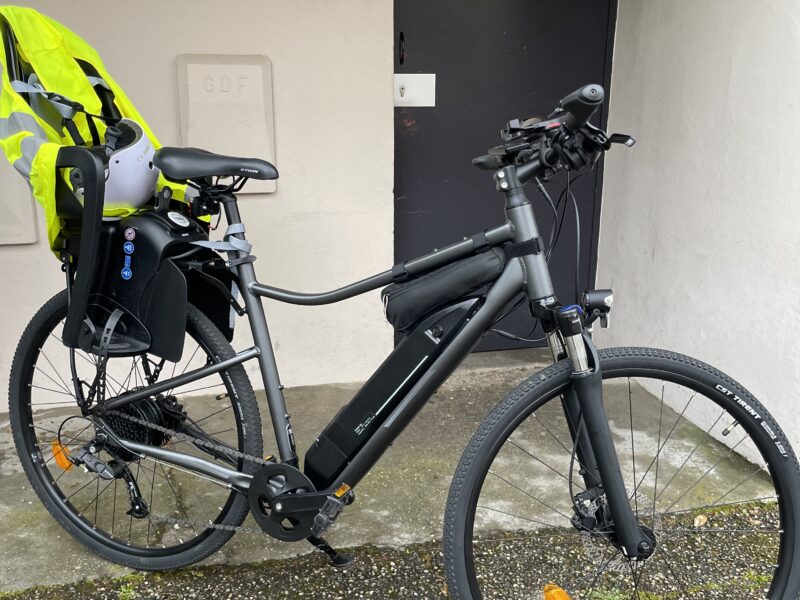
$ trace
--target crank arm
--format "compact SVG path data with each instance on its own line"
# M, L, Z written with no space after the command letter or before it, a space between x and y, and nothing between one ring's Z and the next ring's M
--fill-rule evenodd
M331 492L321 491L323 492L289 493L281 494L272 499L273 510L278 510L276 505L280 505L280 509L278 512L290 514L289 513L318 511L324 506L327 499Z

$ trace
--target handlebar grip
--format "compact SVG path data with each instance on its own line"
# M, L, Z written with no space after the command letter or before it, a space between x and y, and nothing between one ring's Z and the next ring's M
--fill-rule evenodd
M579 129L587 123L603 102L604 98L604 90L602 86L598 84L589 84L573 92L561 100L559 105L567 114L564 123L568 128L574 131Z

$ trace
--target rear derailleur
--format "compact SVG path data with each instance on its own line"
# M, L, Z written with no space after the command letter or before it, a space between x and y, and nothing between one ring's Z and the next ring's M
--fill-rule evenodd
M68 459L75 465L81 467L87 472L95 473L100 479L111 481L121 478L125 483L130 503L130 509L125 513L135 518L140 519L149 516L149 508L141 493L136 480L126 462L116 455L113 446L109 444L108 435L102 432L98 432L94 440L77 449ZM99 458L99 453L103 449L112 456L112 460L106 461Z

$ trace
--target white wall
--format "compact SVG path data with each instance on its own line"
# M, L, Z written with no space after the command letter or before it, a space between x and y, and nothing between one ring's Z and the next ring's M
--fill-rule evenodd
M41 0L26 3L70 27L98 50L108 68L165 145L179 144L179 110L176 77L176 55L184 53L265 54L272 59L276 132L276 163L281 174L276 195L243 197L239 205L258 259L255 266L262 282L304 292L334 288L390 267L393 257L393 208L392 3L366 0L285 2L277 0L240 0L228 3L211 0L112 2L93 0ZM379 296L375 293L328 307L295 307L265 302L284 384L288 385L364 380L392 347L392 331L384 321ZM62 286L62 275L44 240L33 246L0 246L0 277L8 293L0 304L0 388L4 390L16 342L35 309ZM241 348L249 344L249 331L241 320L234 345Z
M603 198L597 285L615 288L615 320L610 331L597 337L603 345L655 345L690 354L728 372L759 397L785 428L795 449L800 449L797 391L800 387L800 346L796 316L800 294L800 33L800 4L795 0L620 0L613 68L609 129L633 134L639 142L632 150L616 149L607 155Z

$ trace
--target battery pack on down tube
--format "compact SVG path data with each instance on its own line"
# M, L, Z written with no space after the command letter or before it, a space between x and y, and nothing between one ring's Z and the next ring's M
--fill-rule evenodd
M411 333L406 336L370 379L357 393L349 403L341 409L305 454L304 472L319 490L329 487L377 428L381 426L402 401L408 392L478 308L479 299L473 298L443 309L424 319Z

